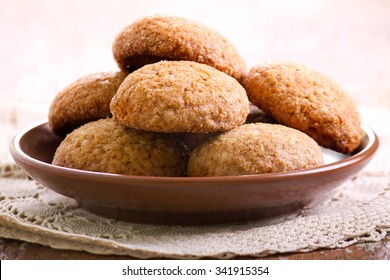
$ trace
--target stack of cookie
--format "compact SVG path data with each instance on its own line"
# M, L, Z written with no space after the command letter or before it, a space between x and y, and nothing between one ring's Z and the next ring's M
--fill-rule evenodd
M67 87L54 98L49 111L49 124L55 133L66 137L58 148L53 160L53 164L66 167L101 172L131 175L156 176L227 176L281 172L311 168L323 165L321 146L345 153L353 152L360 143L361 133L359 115L350 97L339 87L327 77L302 65L287 63L273 63L252 68L248 75L243 60L235 48L222 35L207 27L182 18L156 16L139 19L118 34L113 45L113 55L121 71L113 73L101 73L83 77Z

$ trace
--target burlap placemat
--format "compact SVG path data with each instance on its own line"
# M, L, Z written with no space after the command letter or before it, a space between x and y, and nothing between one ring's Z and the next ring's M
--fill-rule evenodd
M381 146L374 160L357 176L344 184L330 194L328 199L314 208L305 210L298 214L282 218L234 225L193 227L145 225L116 221L91 214L79 208L73 200L58 194L30 180L14 163L8 154L8 146L11 136L16 132L14 123L8 119L2 121L0 176L0 236L42 244L61 249L82 250L97 254L109 254L126 255L141 258L200 258L204 257L221 258L230 258L236 256L264 256L277 253L296 252L305 252L321 248L340 248L359 242L376 241L385 237L390 231L390 173L385 161L389 158L390 143L385 121L389 114L386 108L375 108L375 114L369 114L369 123L375 123L374 131L380 136Z

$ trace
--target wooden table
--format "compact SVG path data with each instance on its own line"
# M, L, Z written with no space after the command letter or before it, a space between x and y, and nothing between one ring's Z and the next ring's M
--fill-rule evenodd
M388 235L385 239L375 242L357 244L341 249L328 249L318 250L306 253L280 254L272 255L262 258L239 257L235 259L254 259L277 260L279 259L298 260L373 260L377 259L384 260L390 260L390 236ZM78 251L52 249L52 248L36 244L15 240L0 238L0 259L4 260L8 259L29 260L33 259L38 260L119 260L134 259L126 256L104 255L97 255L86 252Z

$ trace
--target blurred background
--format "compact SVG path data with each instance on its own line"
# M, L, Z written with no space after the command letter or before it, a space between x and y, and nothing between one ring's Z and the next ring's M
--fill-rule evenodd
M180 16L194 20L209 26L218 31L230 40L244 57L249 71L250 67L271 60L285 60L301 62L326 74L338 82L356 101L364 121L374 126L379 118L370 117L377 104L390 108L390 1L386 0L330 0L269 1L239 0L212 1L208 0L184 1L167 0L163 1L153 0L140 1L126 0L95 1L89 0L33 0L0 0L0 120L2 124L9 121L15 126L20 128L33 122L46 118L49 106L54 96L68 84L86 74L117 69L111 50L113 39L123 28L139 18L155 14Z

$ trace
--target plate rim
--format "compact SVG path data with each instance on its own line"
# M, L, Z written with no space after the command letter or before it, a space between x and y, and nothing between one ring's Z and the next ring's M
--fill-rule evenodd
M41 161L30 156L21 149L20 144L22 137L32 130L44 125L48 125L47 118L32 124L19 131L13 138L10 144L10 151L15 160L17 159L30 166L56 173L62 173L63 175L81 177L88 176L92 176L100 181L122 180L134 183L155 183L162 184L163 182L167 184L171 183L176 184L182 183L191 184L208 183L223 184L227 182L235 181L244 182L257 181L255 182L263 181L267 182L272 181L282 181L304 176L315 176L320 173L327 173L348 167L363 161L366 159L370 160L379 148L379 139L376 133L366 124L361 124L362 131L368 139L367 145L360 151L344 159L312 168L307 169L273 173L244 175L224 176L194 177L174 177L152 176L127 175L81 170L58 166Z

